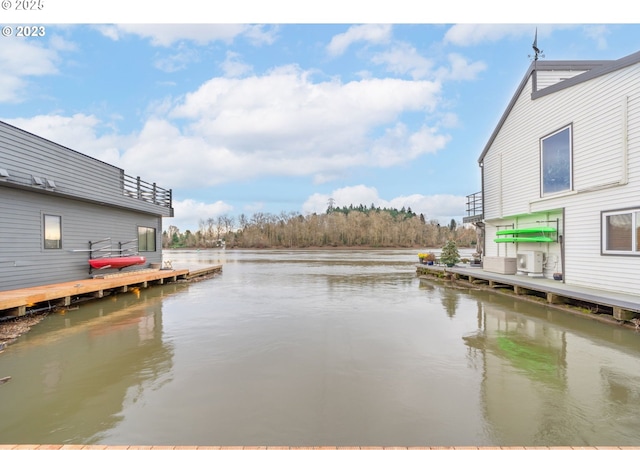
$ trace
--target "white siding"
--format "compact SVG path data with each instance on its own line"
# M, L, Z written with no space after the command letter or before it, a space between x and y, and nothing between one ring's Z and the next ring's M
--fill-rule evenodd
M521 216L492 221L486 223L485 233L486 239L486 254L492 256L502 256L513 257L524 251L542 251L544 254L544 276L551 278L554 272L562 272L562 256L559 242L545 243L495 243L496 231L501 227L511 226L514 228L526 228L538 226L548 226L557 227L558 233L550 236L556 237L563 234L563 214L562 210L557 210L540 213L536 213L525 216Z
M504 254L505 249L492 242L496 232L490 227L501 222L510 223L511 217L565 209L565 279L567 283L637 294L640 290L640 257L603 256L600 252L601 233L600 211L629 207L640 207L640 64L636 64L536 99L531 100L531 83L524 88L484 158L484 204L487 223L485 255ZM571 123L573 132L573 192L546 198L540 197L540 159L539 139ZM623 180L625 122L628 135L628 184L618 185ZM553 256L553 244L547 251ZM515 248L510 248L509 255L515 254ZM534 216L517 219L526 221Z
M543 71L537 71L537 86L538 90L539 90L570 78L585 72L584 70L547 70Z

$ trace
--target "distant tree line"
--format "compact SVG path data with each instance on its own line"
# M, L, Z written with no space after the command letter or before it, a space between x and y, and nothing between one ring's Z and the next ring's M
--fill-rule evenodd
M226 215L199 221L199 230L181 232L177 227L171 226L163 232L163 248L211 248L225 245L229 248L294 248L327 247L429 247L440 248L449 240L453 240L461 247L470 247L476 244L476 233L474 227L461 227L453 218L448 226L442 226L435 220L427 221L422 214L418 215L409 208L385 208L349 205L349 207L329 207L325 213L304 215L294 212L276 214L264 213L255 213L249 217L242 213L236 218Z

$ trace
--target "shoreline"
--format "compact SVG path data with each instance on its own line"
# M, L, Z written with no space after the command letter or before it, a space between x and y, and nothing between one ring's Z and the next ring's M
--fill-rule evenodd
M303 251L308 250L380 250L441 250L442 247L435 247L415 246L401 247L393 246L387 247L365 246L320 246L298 247L293 247L279 246L277 247L228 247L229 250L246 250L257 251L280 250L299 250ZM177 247L173 248L164 248L161 250L212 250L225 249L225 247ZM475 250L475 247L458 247L458 250Z
M47 313L35 313L37 314L32 314L7 320L0 323L0 354L9 345L16 341L21 336L29 331L34 326L41 322L46 317Z

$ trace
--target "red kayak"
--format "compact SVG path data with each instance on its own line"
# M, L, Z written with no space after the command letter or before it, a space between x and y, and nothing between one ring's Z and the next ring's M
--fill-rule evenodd
M94 269L103 269L110 268L121 269L130 266L143 264L146 262L146 258L142 256L124 256L120 257L106 257L93 259L89 259L90 266Z

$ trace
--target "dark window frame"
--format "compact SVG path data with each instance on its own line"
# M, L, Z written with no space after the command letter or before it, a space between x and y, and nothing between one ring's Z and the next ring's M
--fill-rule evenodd
M62 242L63 232L63 220L62 215L58 214L48 213L42 212L42 244L44 250L58 250L62 249L63 241ZM57 219L57 223L48 222L48 219ZM47 235L51 231L56 231L54 236ZM57 230L52 229L52 227L56 227L57 224Z
M138 226L138 252L156 252L157 246L157 232L156 228L152 227L144 226Z
M540 151L539 155L540 161L540 195L542 198L569 192L573 190L573 125L569 124L559 129L540 138L539 145ZM560 153L566 151L558 146L566 143L558 141L566 131L567 135L566 142L568 156ZM552 159L559 159L563 167L552 166ZM560 178L554 182L549 178L553 176ZM553 150L557 154L552 158L551 153ZM553 184L557 184L561 186L557 189ZM548 143L546 149L544 143ZM545 162L545 153L547 157Z

